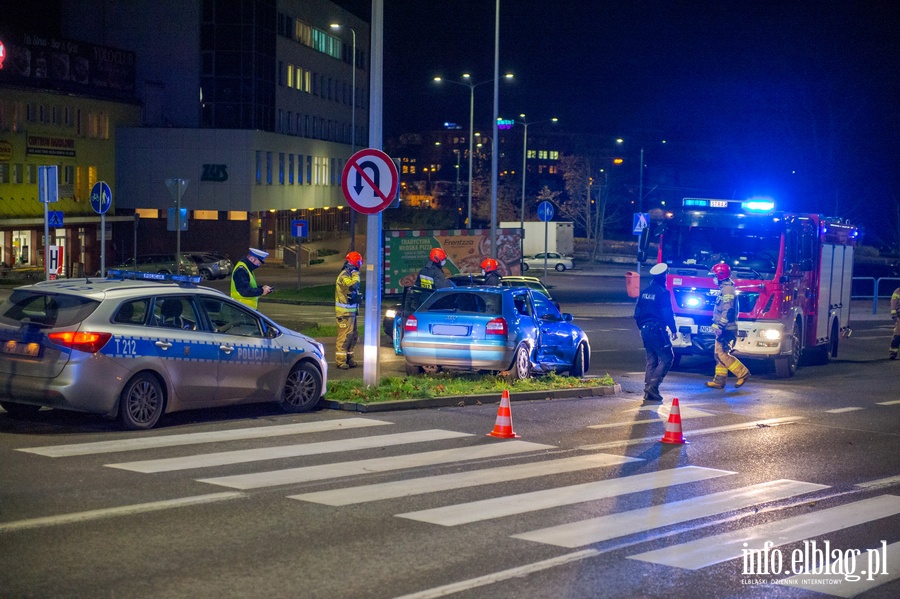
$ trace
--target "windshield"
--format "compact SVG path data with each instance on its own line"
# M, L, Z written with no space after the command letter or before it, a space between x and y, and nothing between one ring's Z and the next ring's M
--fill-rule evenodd
M773 227L771 222L763 223L761 227L749 226L755 223L732 216L729 223L717 222L722 219L700 218L695 216L688 222L673 222L668 225L662 237L662 251L663 261L675 269L692 269L698 274L705 274L713 264L724 262L738 272L735 276L739 278L773 279L776 271L780 247L781 233L780 227Z

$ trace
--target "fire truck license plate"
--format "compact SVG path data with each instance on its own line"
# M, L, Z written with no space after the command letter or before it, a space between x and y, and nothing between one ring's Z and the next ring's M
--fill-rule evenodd
M713 332L711 325L701 325L697 327L700 334L712 334Z

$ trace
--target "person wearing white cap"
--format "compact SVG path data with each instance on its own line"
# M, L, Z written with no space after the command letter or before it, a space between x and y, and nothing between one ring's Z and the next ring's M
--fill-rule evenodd
M267 285L259 286L254 275L253 271L262 266L269 253L256 248L250 248L246 257L238 261L232 272L230 294L232 298L254 309L258 309L258 298L272 292L275 288Z
M644 399L651 401L662 401L663 397L659 394L659 386L673 365L674 357L672 342L676 337L676 325L670 295L666 287L666 275L668 267L664 262L651 267L652 282L641 294L635 306L634 318L640 330L646 356Z

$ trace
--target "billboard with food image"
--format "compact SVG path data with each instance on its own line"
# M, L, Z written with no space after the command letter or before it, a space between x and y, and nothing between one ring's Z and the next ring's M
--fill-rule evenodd
M420 269L427 263L432 248L441 248L447 253L447 261L443 268L447 277L457 274L481 274L481 261L491 256L491 229L463 229L459 230L384 230L384 294L401 294L404 287L413 285ZM521 240L520 229L497 229L497 258L501 275L521 275Z

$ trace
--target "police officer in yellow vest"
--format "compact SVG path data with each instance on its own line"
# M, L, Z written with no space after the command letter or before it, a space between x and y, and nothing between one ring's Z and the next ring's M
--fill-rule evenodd
M359 270L363 262L361 254L355 251L351 251L346 255L344 265L336 280L335 295L335 311L337 324L336 357L336 364L339 369L347 369L355 367L359 364L353 359L353 352L358 340L357 315L361 299L359 291L360 279Z
M232 272L230 292L230 297L254 309L258 309L258 297L271 293L275 289L269 285L258 286L253 271L261 266L270 253L251 247L246 257L238 261Z

